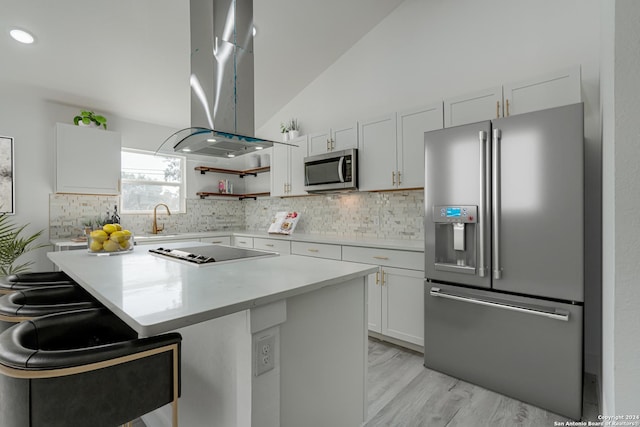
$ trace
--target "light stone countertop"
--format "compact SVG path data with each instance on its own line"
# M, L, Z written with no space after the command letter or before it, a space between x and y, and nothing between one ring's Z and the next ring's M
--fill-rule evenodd
M142 336L149 336L158 334L312 291L376 272L376 266L301 256L287 255L210 265L198 267L160 258L149 254L145 249L137 248L130 252L119 255L99 256L83 251L61 251L48 253L48 257L102 303ZM174 248L207 245L199 242L185 242L166 245Z
M208 231L206 232L172 233L152 235L148 234L140 235L134 235L135 240L140 243L145 242L151 242L155 240L160 240L165 241L187 239L194 239L210 237L231 236L240 236L244 237L278 239L278 240L332 244L389 249L424 252L424 240L392 239L385 239L363 238L355 236L334 236L330 235L294 233L291 235L270 234L266 232L250 231ZM87 242L81 243L72 242L68 239L52 239L51 244L61 246L85 246Z

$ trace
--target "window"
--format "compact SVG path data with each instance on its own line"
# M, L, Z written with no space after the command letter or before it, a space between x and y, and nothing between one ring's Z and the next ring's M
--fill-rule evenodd
M121 153L121 212L126 213L145 213L152 212L155 205L159 203L165 203L172 212L185 212L185 158L180 156L160 155L142 151L123 149Z

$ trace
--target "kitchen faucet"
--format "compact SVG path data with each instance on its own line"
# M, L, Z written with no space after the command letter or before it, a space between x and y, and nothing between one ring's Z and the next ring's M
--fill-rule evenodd
M157 233L164 230L164 226L159 227L157 223L157 209L159 206L163 206L166 208L168 215L171 215L169 208L166 204L162 203L155 205L153 212L154 212L153 218L152 233L155 234L159 234Z

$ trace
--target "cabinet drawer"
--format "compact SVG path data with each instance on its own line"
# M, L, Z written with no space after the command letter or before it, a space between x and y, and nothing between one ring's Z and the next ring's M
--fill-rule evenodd
M419 252L395 250L349 246L342 246L342 260L362 263L401 268L424 271L424 252Z
M290 242L282 240L274 239L254 238L253 240L255 249L260 249L270 251L274 251L284 255L285 254L291 254L290 246Z
M342 260L342 249L340 245L311 243L307 242L291 242L291 253L297 255L310 256L314 257L338 260Z
M240 247L249 248L253 248L254 244L253 238L249 237L244 237L234 236L233 239L233 246Z
M231 238L228 236L221 236L219 237L210 237L202 238L201 237L200 242L207 243L218 244L227 245L231 245Z

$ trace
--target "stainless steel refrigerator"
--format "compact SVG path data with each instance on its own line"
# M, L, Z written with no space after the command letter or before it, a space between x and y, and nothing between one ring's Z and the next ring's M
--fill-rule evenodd
M584 269L583 264L583 105L571 105L425 133L425 366L576 420L580 419L582 410Z

